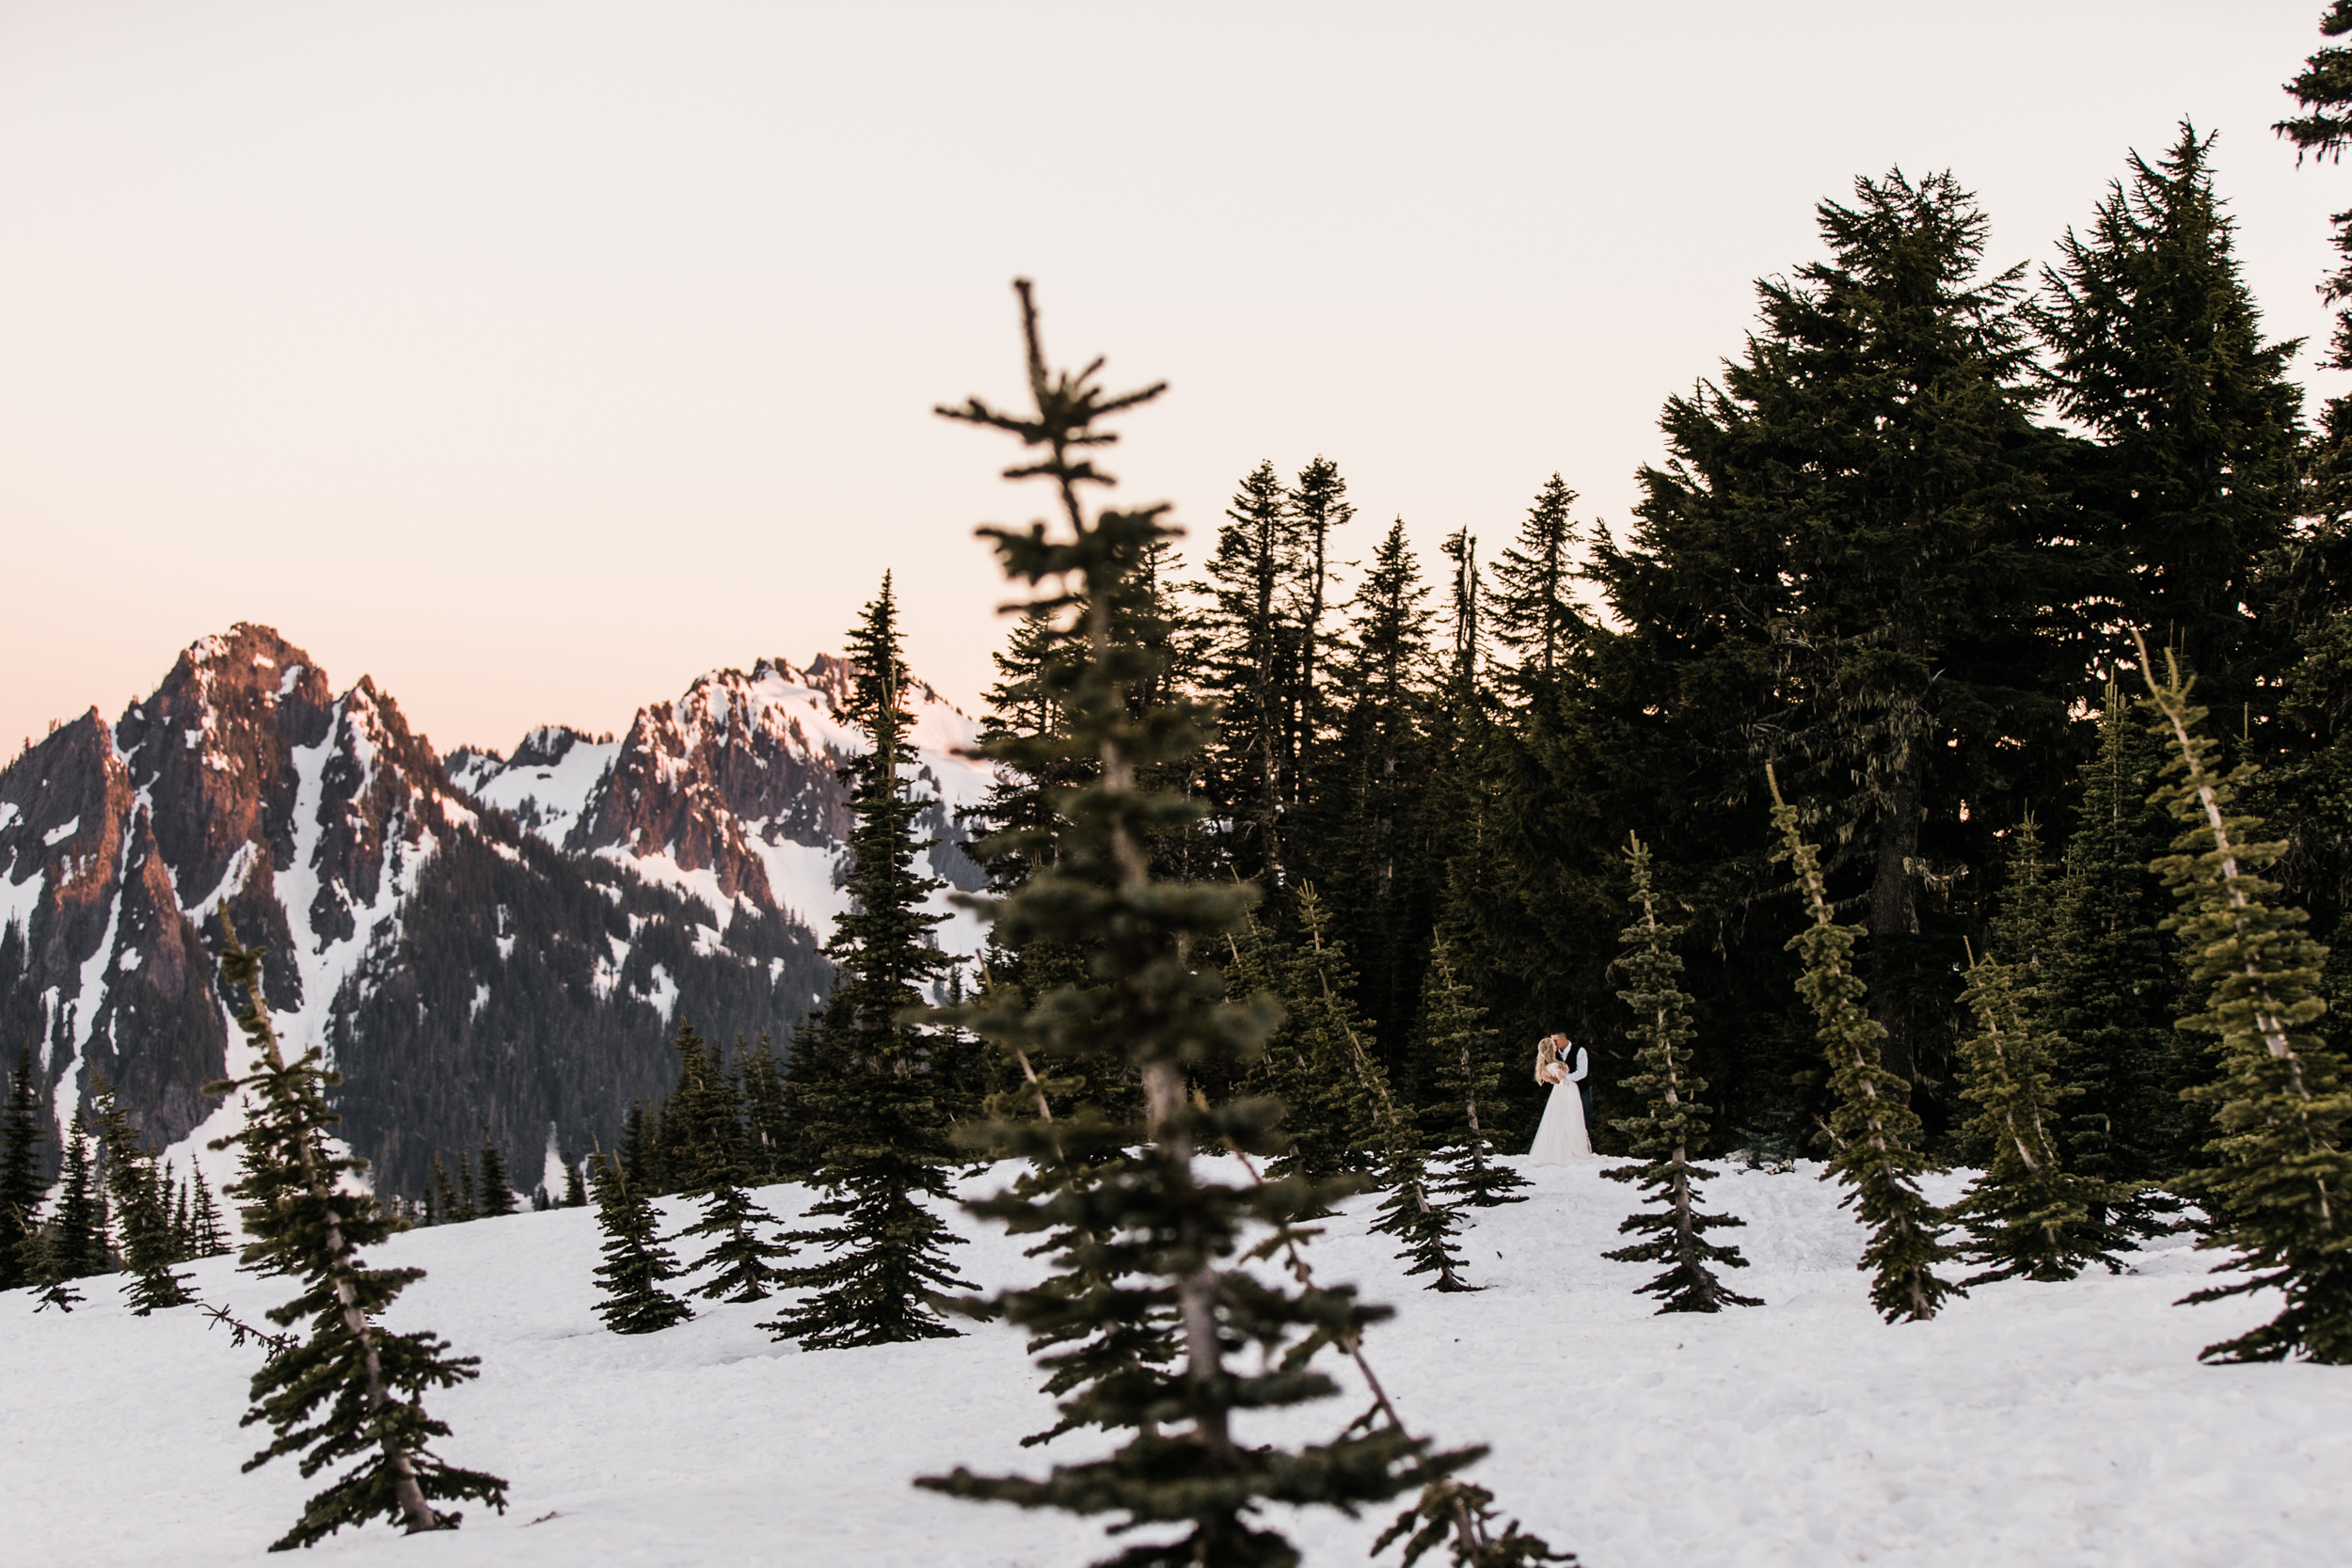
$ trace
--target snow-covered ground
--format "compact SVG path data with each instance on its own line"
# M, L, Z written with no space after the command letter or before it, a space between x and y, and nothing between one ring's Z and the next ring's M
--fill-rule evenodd
M1410 1423L1446 1442L1494 1446L1473 1475L1588 1568L1703 1568L1707 1565L2343 1564L2352 1552L2352 1368L2199 1366L2196 1349L2259 1321L2263 1301L2176 1308L2208 1260L2180 1245L2141 1255L2135 1275L1983 1288L1930 1324L1887 1327L1867 1309L1855 1226L1811 1176L1736 1172L1711 1184L1716 1204L1748 1219L1739 1288L1769 1305L1713 1317L1655 1317L1632 1290L1646 1272L1600 1259L1629 1195L1587 1166L1535 1170L1532 1202L1478 1212L1465 1241L1480 1293L1444 1297L1406 1286L1359 1198L1311 1249L1318 1272L1399 1307L1367 1352ZM772 1342L755 1326L774 1306L706 1306L698 1321L653 1337L616 1338L592 1313L596 1236L590 1211L558 1211L405 1234L377 1258L431 1271L396 1307L396 1323L432 1326L484 1362L480 1381L429 1402L455 1428L445 1456L509 1479L513 1509L421 1539L374 1525L317 1548L318 1560L415 1564L1074 1565L1106 1553L1097 1526L914 1491L911 1477L953 1466L1039 1469L1050 1453L1016 1446L1051 1418L1015 1331L986 1325L957 1340L807 1354ZM172 1565L259 1560L312 1489L285 1460L240 1477L257 1433L236 1427L255 1357L186 1308L135 1320L108 1281L86 1281L90 1300L69 1318L0 1295L0 1563ZM1311 1564L1360 1562L1380 1522L1311 1515L1290 1524ZM215 1259L193 1269L201 1294L251 1317L287 1291ZM1016 1247L966 1223L959 1260L981 1286L1032 1277ZM1261 1436L1330 1433L1357 1410L1352 1393L1260 1430ZM787 1218L807 1196L788 1186L765 1196Z

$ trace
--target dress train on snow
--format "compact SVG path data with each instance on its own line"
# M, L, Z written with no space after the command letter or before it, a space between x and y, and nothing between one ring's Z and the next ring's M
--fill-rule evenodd
M1571 1080L1554 1084L1531 1149L1531 1164L1541 1165L1563 1165L1595 1157L1584 1118L1579 1085Z

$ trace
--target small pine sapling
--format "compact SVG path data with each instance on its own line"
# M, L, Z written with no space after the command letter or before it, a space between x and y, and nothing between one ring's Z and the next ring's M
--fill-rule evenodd
M774 1182L785 1179L788 1173L792 1142L788 1101L782 1070L776 1062L770 1036L764 1032L747 1053L738 1038L739 1081L745 1119L745 1158L755 1182Z
M703 1213L698 1222L680 1232L676 1240L707 1236L716 1240L694 1266L718 1271L691 1293L705 1299L749 1303L767 1299L787 1275L770 1261L793 1256L791 1244L763 1238L758 1227L775 1220L733 1180L721 1180L702 1192Z
M480 1217L501 1217L518 1212L517 1196L513 1186L509 1168L486 1124L482 1130L483 1145L479 1167L479 1196L476 1212Z
M336 1121L323 1092L338 1081L315 1046L291 1063L281 1053L263 990L260 950L244 948L223 916L222 981L248 997L237 1020L259 1062L251 1075L207 1085L208 1095L248 1095L251 1106L245 1129L212 1147L240 1147L241 1179L229 1192L243 1202L246 1269L299 1280L299 1293L266 1315L281 1330L309 1325L297 1343L273 1353L251 1381L252 1406L241 1424L267 1423L275 1440L244 1465L246 1470L296 1452L305 1478L352 1460L359 1463L305 1503L302 1516L270 1549L310 1546L342 1528L380 1517L402 1522L409 1534L455 1528L463 1516L435 1504L476 1498L503 1513L506 1483L497 1476L447 1465L427 1446L452 1430L423 1410L421 1394L474 1379L478 1358L450 1356L446 1341L426 1330L395 1335L380 1326L379 1317L423 1271L370 1269L358 1249L384 1242L394 1229L379 1201L352 1182L366 1162L330 1150L327 1131Z
M2006 886L1991 936L1997 948L1980 958L1971 950L1963 1000L1977 1026L1961 1043L1962 1098L1978 1108L1962 1130L1963 1148L1985 1167L1953 1213L1972 1238L1969 1259L1986 1267L1965 1285L2009 1278L2058 1281L2074 1278L2092 1260L2119 1273L2122 1265L2109 1250L2116 1230L2100 1218L2134 1197L2133 1188L2070 1167L2059 1107L2080 1091L2058 1080L2058 1063L2067 1053L2052 1023L2050 944L2054 915L2051 889L2043 874L2037 823L2027 815L2011 836Z
M586 1206L587 1196L581 1164L567 1159L565 1165L565 1180L563 1206L568 1208L578 1208Z
M1967 1257L1985 1268L1963 1283L1969 1286L2008 1278L2061 1281L2074 1278L2090 1260L2120 1266L2100 1248L2100 1233L2091 1225L2088 1199L2104 1186L2063 1170L2060 1152L2050 1132L2050 1108L2058 1099L2049 1069L2052 1054L2031 1006L2021 997L2020 966L1972 956L1963 998L1977 1025L1960 1046L1963 1072L1962 1097L1979 1108L1966 1128L1971 1143L1986 1150L1986 1168L1952 1212L1973 1239Z
M2216 742L2197 732L2204 718L2168 649L2168 677L2160 683L2140 654L2156 720L2174 747L2164 795L2185 831L2156 868L2181 902L2170 925L2190 962L2189 999L2202 998L2203 1011L2180 1019L2181 1028L2211 1035L2223 1069L2218 1081L2190 1090L2190 1099L2213 1107L2215 1135L2204 1148L2213 1162L2186 1183L2213 1217L2198 1246L2228 1252L2242 1279L2185 1297L2193 1305L2262 1291L2279 1291L2282 1308L2268 1323L2201 1351L2201 1358L2231 1362L2276 1361L2294 1355L2327 1364L2352 1363L2352 1158L2342 1143L2352 1106L2342 1061L2312 1027L2327 1010L2318 982L2326 950L2305 934L2306 911L2278 904L2279 885L2258 874L2284 852L2284 844L2259 840L2260 824L2232 810L2235 797L2258 776L2250 762L2223 776L2215 771Z
M191 1227L193 1256L199 1258L222 1255L230 1250L211 1188L200 1168L192 1163L191 1184L194 1189Z
M98 1171L96 1152L83 1111L77 1106L72 1117L62 1148L58 1196L50 1219L51 1266L61 1279L88 1277L111 1272L113 1264L108 1246L108 1207Z
M153 1310L186 1305L191 1300L183 1278L172 1271L181 1255L152 1160L119 1104L111 1085L92 1071L93 1103L99 1115L101 1146L105 1159L107 1187L121 1238L121 1259L132 1277L123 1288L136 1316L149 1316Z
M1289 949L1253 912L1246 913L1239 929L1226 933L1222 944L1232 961L1230 989L1234 995L1277 997L1285 1009L1284 1022L1248 1075L1251 1089L1279 1104L1284 1146L1268 1168L1279 1179L1300 1178L1311 1183L1329 1183L1353 1163L1357 1141L1349 1112L1354 1098L1345 1063L1317 1052L1325 1032L1310 1029L1289 1006L1302 969L1299 955Z
M72 1286L71 1276L65 1273L52 1231L42 1227L36 1216L17 1210L11 1216L21 1237L14 1250L14 1260L24 1285L35 1290L38 1312L53 1307L67 1314L86 1298Z
M1461 1277L1462 1259L1454 1239L1462 1222L1457 1209L1441 1201L1427 1167L1427 1154L1420 1131L1395 1102L1385 1076L1366 1053L1355 1030L1350 1026L1345 1037L1368 1095L1377 1134L1375 1187L1386 1193L1371 1229L1396 1236L1404 1244L1399 1259L1411 1259L1406 1277L1430 1274L1427 1288L1445 1293L1478 1290Z
M1871 1303L1888 1322L1931 1320L1947 1294L1964 1294L1964 1290L1934 1274L1935 1265L1957 1256L1945 1238L1945 1215L1918 1191L1917 1177L1930 1164L1919 1150L1920 1124L1909 1102L1909 1085L1882 1065L1879 1042L1884 1032L1863 1006L1867 988L1851 967L1851 949L1862 928L1836 922L1816 849L1801 834L1797 812L1783 800L1770 765L1765 771L1774 802L1772 819L1810 914L1810 926L1787 944L1801 957L1798 990L1817 1015L1819 1038L1831 1069L1833 1153L1822 1178L1837 1180L1849 1189L1839 1207L1853 1207L1871 1232L1858 1268L1872 1274Z
M0 1291L31 1283L18 1260L18 1248L33 1232L32 1219L43 1196L41 1146L50 1117L40 1101L31 1048L23 1046L11 1079L6 1107L0 1110Z
M1485 1014L1462 978L1450 942L1441 936L1434 943L1424 988L1423 1033L1433 1065L1432 1076L1440 1097L1442 1131L1437 1139L1439 1188L1469 1207L1492 1207L1526 1200L1531 1184L1522 1174L1497 1159L1502 1072L1496 1032L1484 1024Z
M598 1211L598 1224L606 1238L601 1250L603 1260L594 1272L605 1294L596 1308L612 1333L634 1334L656 1332L692 1318L692 1308L660 1287L677 1275L675 1257L659 1243L657 1215L649 1196L634 1185L618 1159L604 1157L592 1164L591 1180Z
M1634 950L1618 963L1630 983L1618 994L1635 1015L1628 1033L1636 1045L1637 1072L1621 1082L1645 1105L1644 1116L1616 1121L1640 1163L1604 1170L1610 1180L1637 1182L1661 1211L1638 1212L1622 1221L1619 1230L1649 1239L1602 1255L1613 1260L1663 1265L1665 1271L1638 1289L1660 1299L1659 1312L1714 1312L1725 1306L1761 1306L1760 1302L1727 1290L1710 1266L1747 1267L1738 1248L1707 1242L1708 1231L1743 1226L1732 1215L1701 1213L1697 1185L1711 1174L1691 1163L1708 1129L1711 1110L1696 1099L1708 1086L1690 1069L1691 997L1677 987L1683 960L1671 945L1684 928L1659 920L1649 848L1629 833L1627 853L1631 898L1639 917L1619 935Z

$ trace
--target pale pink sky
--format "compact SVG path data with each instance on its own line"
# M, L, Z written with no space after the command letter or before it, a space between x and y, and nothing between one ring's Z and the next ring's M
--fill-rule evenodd
M999 590L972 524L1028 518L1034 503L995 480L1005 444L931 419L932 404L1016 388L1011 276L1037 277L1058 356L1110 356L1110 380L1174 383L1110 460L1127 499L1169 499L1204 536L1246 468L1332 456L1359 509L1354 552L1400 514L1422 547L1468 524L1492 552L1554 469L1585 496L1579 513L1623 519L1663 400L1739 350L1756 277L1816 255L1811 205L1866 171L1953 169L1989 206L1995 260L2042 261L2137 149L2160 152L2183 113L2224 134L2216 163L2274 333L2325 339L2326 214L2352 205L2352 169L2296 167L2267 129L2315 32L2320 0L1425 5L781 5L509 0L354 5L6 0L0 7L0 524L9 592L0 627L0 749L97 703L110 718L192 639L243 618L277 625L344 686L368 672L437 743L506 746L533 722L615 728L707 667L832 648L885 568L897 569L915 666L968 707L987 679Z

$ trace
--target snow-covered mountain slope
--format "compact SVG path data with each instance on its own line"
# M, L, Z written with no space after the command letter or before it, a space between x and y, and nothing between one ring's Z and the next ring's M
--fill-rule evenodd
M1492 1445L1470 1476L1587 1568L2021 1568L2335 1567L2352 1537L2352 1377L2337 1367L2200 1367L2196 1351L2276 1311L2268 1298L2177 1308L2209 1260L2181 1243L2137 1255L2135 1274L1982 1287L1927 1324L1885 1326L1868 1310L1857 1224L1810 1174L1726 1173L1708 1193L1749 1226L1729 1235L1754 1262L1737 1280L1763 1307L1659 1318L1633 1290L1652 1271L1602 1259L1633 1196L1588 1165L1534 1170L1531 1202L1474 1213L1463 1242L1478 1293L1438 1296L1404 1278L1364 1197L1349 1201L1309 1253L1319 1275L1399 1309L1368 1336L1366 1354L1408 1422L1445 1444ZM957 1465L1030 1473L1100 1447L1080 1434L1025 1451L1017 1440L1052 1421L1015 1329L977 1324L961 1339L803 1354L756 1329L777 1304L702 1306L698 1320L654 1336L613 1337L593 1314L596 1234L590 1211L561 1211L407 1233L373 1260L430 1271L396 1306L396 1326L433 1328L482 1361L480 1381L427 1399L454 1430L437 1451L507 1478L514 1506L503 1517L473 1511L454 1535L407 1539L381 1524L334 1538L312 1553L319 1561L513 1565L860 1564L877 1568L1073 1568L1114 1551L1096 1524L916 1492L911 1479ZM0 1474L11 1501L0 1561L91 1564L257 1564L311 1490L284 1460L240 1477L259 1436L236 1426L257 1355L183 1307L135 1320L103 1279L71 1317L34 1313L24 1291L0 1299ZM1314 1568L1362 1563L1383 1519L1275 1513ZM1244 1425L1247 1441L1329 1436L1366 1402L1343 1362L1325 1355L1342 1393L1302 1412ZM958 1216L957 1267L982 1288L1035 1280L1019 1243ZM194 1269L198 1290L251 1320L290 1292L213 1259ZM781 1222L799 1218L810 1195L787 1186L761 1195Z
M559 848L607 859L704 900L724 930L739 908L783 914L825 936L847 904L840 887L850 816L838 767L867 749L864 735L842 719L851 671L845 662L821 653L804 666L763 657L746 673L727 668L698 676L678 699L641 708L620 742L562 727L534 729L505 759L471 751L452 757L453 779ZM933 840L930 869L946 883L931 904L950 920L938 930L942 947L961 955L977 951L983 935L977 922L948 903L949 891L977 889L985 879L963 849L955 814L981 800L994 777L988 765L959 754L977 740L978 725L919 680L909 700L917 760L912 783L930 801L918 828Z
M344 1079L336 1100L346 1135L392 1191L418 1192L432 1153L477 1146L485 1129L528 1170L551 1139L574 1153L614 1132L629 1101L660 1092L673 1075L663 1036L681 1007L709 1034L787 1029L827 982L812 933L774 915L731 925L723 942L701 906L623 867L551 848L469 801L391 700L365 678L338 696L311 658L267 628L243 625L186 648L155 692L109 726L94 709L0 769L0 1043L32 1042L60 1128L103 1072L151 1141L225 1180L228 1161L204 1146L233 1124L237 1106L204 1096L203 1085L246 1065L214 974L222 916L266 948L265 985L290 1047L325 1046Z

